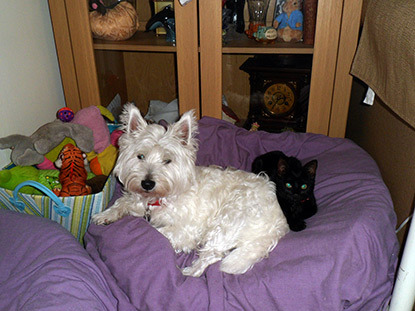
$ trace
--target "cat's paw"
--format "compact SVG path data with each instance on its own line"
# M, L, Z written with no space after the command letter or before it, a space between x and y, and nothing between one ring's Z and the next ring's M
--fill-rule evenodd
M304 230L306 228L306 224L305 221L297 221L299 222L291 223L290 222L289 226L291 230L296 232Z

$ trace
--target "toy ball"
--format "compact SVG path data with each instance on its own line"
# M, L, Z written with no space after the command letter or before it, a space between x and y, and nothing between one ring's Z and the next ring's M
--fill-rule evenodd
M74 117L74 113L72 109L67 107L62 107L64 108L59 109L57 113L57 118L61 120L63 122L70 122Z

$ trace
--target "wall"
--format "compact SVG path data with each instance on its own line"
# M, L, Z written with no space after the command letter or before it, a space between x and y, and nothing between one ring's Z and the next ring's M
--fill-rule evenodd
M49 12L48 1L44 0L16 0L12 1L2 1L0 5L0 106L0 137L15 134L30 135L40 126L55 119L56 111L65 105L64 97L62 89ZM10 150L0 150L0 166L2 167L10 162Z
M385 182L390 191L394 204L398 219L398 225L402 223L413 211L415 192L415 130L409 126L392 112L377 97L373 106L369 106L360 103L365 90L361 85L355 82L353 87L346 136L354 141L369 153L377 162ZM398 235L401 244L407 231L408 225Z

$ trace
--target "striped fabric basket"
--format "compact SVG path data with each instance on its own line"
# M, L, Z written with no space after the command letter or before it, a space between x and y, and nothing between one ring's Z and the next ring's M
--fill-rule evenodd
M26 181L20 184L12 191L0 187L0 207L15 211L48 218L59 223L73 234L80 243L83 243L83 237L90 223L91 216L102 211L106 208L114 193L115 187L115 177L110 175L108 178L102 191L98 193L84 196L58 197L46 187L39 183L34 181ZM27 194L19 193L19 189L26 186L32 186L43 192L46 195Z

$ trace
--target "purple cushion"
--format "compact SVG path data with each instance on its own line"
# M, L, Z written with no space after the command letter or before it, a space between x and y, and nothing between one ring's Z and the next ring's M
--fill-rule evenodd
M315 158L319 161L315 191L319 212L309 220L307 229L300 232L289 232L267 258L258 263L244 275L228 275L219 271L218 263L208 267L201 278L184 277L178 269L190 264L195 254L176 254L166 239L141 218L127 217L108 226L91 225L86 236L87 250L103 272L114 294L120 303L132 308L156 310L350 310L384 310L390 297L397 259L398 244L395 233L396 218L389 193L382 180L376 164L365 151L347 139L331 138L322 135L293 133L272 134L263 132L251 132L238 128L227 122L203 117L199 122L199 133L200 146L197 160L200 165L215 164L249 170L253 159L258 155L273 150L280 150L303 161L307 161Z
M44 310L116 310L117 302L110 290L102 273L94 263L85 250L74 237L59 224L43 218L0 209L0 310L25 310L29 311Z

